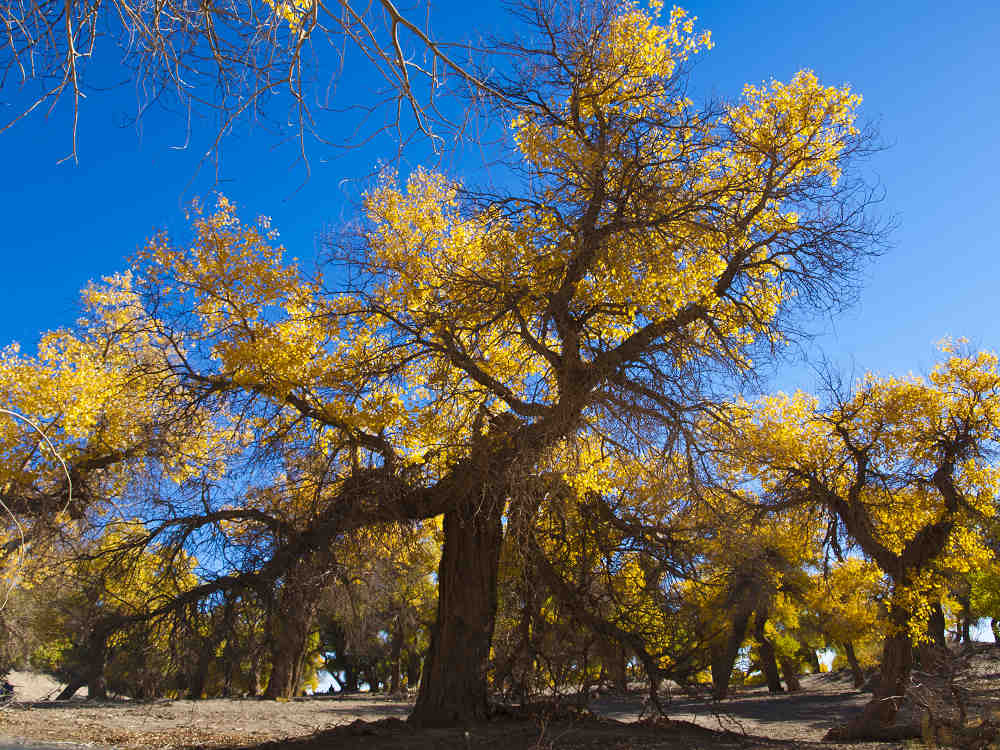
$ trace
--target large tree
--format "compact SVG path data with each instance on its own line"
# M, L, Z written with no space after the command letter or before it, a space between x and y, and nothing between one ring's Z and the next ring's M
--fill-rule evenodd
M522 8L535 27L534 38L503 49L513 61L497 102L514 144L507 193L472 192L444 175L417 169L402 180L388 173L367 195L360 241L337 241L325 283L285 260L265 228L240 224L230 203L194 218L195 240L187 247L156 236L136 261L134 281L120 276L92 292L92 301L125 330L159 343L160 390L182 415L194 408L214 414L213 431L232 435L231 460L253 458L255 469L279 446L325 447L338 453L338 479L326 511L275 549L264 566L275 577L299 558L364 525L444 515L438 611L413 720L426 724L473 720L489 713L485 676L497 604L497 570L507 503L535 487L540 461L579 438L627 440L635 419L668 426L706 409L720 380L752 374L755 360L795 334L791 312L798 306L839 304L849 293L857 265L880 238L864 211L872 195L847 171L854 157L869 150L869 137L854 124L858 97L847 88L822 86L810 71L760 88L749 86L735 103L698 109L687 96L689 60L711 44L680 8L661 19L659 10L609 2L554 9Z

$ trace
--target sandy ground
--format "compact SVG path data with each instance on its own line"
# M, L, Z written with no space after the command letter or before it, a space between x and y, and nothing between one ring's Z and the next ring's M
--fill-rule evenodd
M12 738L37 742L72 741L107 746L134 748L218 747L255 744L310 736L317 732L390 718L405 719L412 707L412 700L391 700L383 696L356 695L351 697L323 696L280 702L253 700L214 699L201 701L97 702L75 700L67 704L51 702L18 702L0 711L0 750L6 750ZM855 691L841 693L833 689L773 697L762 691L749 691L719 705L703 700L673 700L668 711L671 719L690 721L706 728L784 740L818 741L829 727L856 711L868 697ZM604 696L592 702L591 709L599 715L618 722L635 722L642 712L643 695L634 694L626 696Z
M652 748L689 749L830 747L818 743L827 730L855 715L871 696L853 689L846 676L818 675L803 678L803 692L770 696L765 689L735 691L730 699L719 703L675 695L666 710L672 721L639 724L644 696L638 692L626 696L604 695L591 702L590 710L600 718L575 718L572 712L555 724L535 719L503 719L470 729L468 737L461 730L415 731L402 721L412 709L412 700L393 700L381 695L319 696L284 702L226 699L139 702L45 701L60 687L45 677L21 674L11 674L17 700L0 710L0 750L31 747L35 750L67 750L71 747L160 748L212 748L257 746L311 750L319 748L456 748L460 750L495 747L500 750L565 748ZM1000 703L1000 651L996 651L978 665L979 696ZM899 742L850 745L853 750L913 747ZM46 745L25 745L18 742L50 743Z

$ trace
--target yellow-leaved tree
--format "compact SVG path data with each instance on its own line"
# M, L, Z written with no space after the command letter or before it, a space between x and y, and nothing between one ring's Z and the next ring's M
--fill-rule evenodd
M995 514L1000 472L991 458L1000 433L1000 373L997 355L989 351L974 352L947 341L942 345L943 359L925 378L864 376L848 394L832 390L829 404L802 392L765 398L753 404L739 404L734 413L735 428L741 433L748 475L783 501L823 506L840 521L844 535L889 578L888 632L883 651L880 683L863 716L833 734L840 736L864 735L893 718L897 706L892 698L906 693L912 658L911 640L923 638L933 604L940 601L943 571L972 571L987 565L993 558L981 532Z
M215 434L227 434L230 456L263 458L293 446L328 453L338 470L325 510L275 548L266 565L273 580L300 558L364 526L444 515L437 615L413 720L427 724L472 720L488 714L486 675L497 604L498 565L508 504L525 482L550 469L552 453L579 435L629 442L637 427L674 427L709 411L721 379L751 374L755 361L795 333L788 316L798 306L837 304L851 288L858 262L876 248L881 235L866 213L871 195L850 171L853 157L870 149L870 137L855 124L859 97L846 86L824 86L811 71L745 90L737 102L700 109L687 97L688 62L711 45L684 10L600 0L580 6L534 7L541 44L507 45L512 67L501 85L502 117L512 141L510 190L499 196L472 192L452 178L426 170L386 176L367 194L362 241L337 243L327 280L309 276L282 255L266 225L242 224L228 201L193 217L194 240L186 245L158 235L136 261L129 289L117 278L101 287L109 310L120 312L120 329L156 337L158 369L177 415L210 408Z

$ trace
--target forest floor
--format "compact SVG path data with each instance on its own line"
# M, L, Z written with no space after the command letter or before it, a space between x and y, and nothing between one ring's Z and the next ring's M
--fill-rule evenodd
M801 692L771 695L765 689L735 690L729 700L718 702L676 695L666 708L670 719L641 720L644 694L603 695L590 702L589 711L565 709L554 719L539 714L506 716L466 729L416 730L404 722L413 700L394 700L384 695L320 696L275 702L247 699L215 699L199 701L103 702L76 700L65 703L41 700L44 678L16 672L9 678L18 690L15 702L0 710L0 749L99 747L128 748L254 748L258 750L332 750L342 748L370 750L577 750L605 748L609 750L773 750L802 747L883 750L919 747L914 741L873 743L820 743L826 730L855 716L871 695L854 689L844 674L806 676ZM990 649L979 656L968 688L979 703L1000 705L1000 650Z

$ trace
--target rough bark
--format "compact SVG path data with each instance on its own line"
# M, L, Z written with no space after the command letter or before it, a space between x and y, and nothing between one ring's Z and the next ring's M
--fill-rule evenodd
M103 700L107 698L107 686L104 674L108 656L107 640L110 633L110 629L98 625L87 639L87 654L88 662L86 666L86 678L89 698Z
M202 641L198 650L197 659L188 677L187 694L188 699L197 700L204 696L211 665L214 659L216 643L213 639L207 638Z
M963 593L958 596L958 602L962 609L962 612L959 624L959 639L962 643L967 645L971 643L971 630L973 623L970 596L968 593Z
M842 727L837 727L829 731L824 739L831 740L851 740L876 736L892 723L898 711L900 701L905 695L912 667L913 651L906 625L910 614L897 605L893 605L890 610L890 622L893 633L885 639L879 681L872 699L866 706L861 716Z
M324 567L325 560L317 556L310 556L302 559L290 569L279 592L277 602L270 615L268 644L272 669L264 697L272 699L295 697L301 684L309 636L313 628L322 589L322 575L317 575Z
M498 498L484 498L479 502L467 500L456 510L446 513L444 519L444 542L438 577L439 593L437 618L423 670L419 694L410 721L417 726L444 726L483 720L488 714L486 672L495 622L499 557L501 547L503 502Z
M855 650L851 642L846 642L843 644L845 653L852 675L855 688L861 688L865 682L865 678L857 658Z
M294 606L286 607L282 606L274 619L270 643L270 652L272 668L264 698L272 699L295 697L301 683L303 663L308 644L308 639L313 623L315 608L298 595L282 596L282 605L290 604Z
M599 641L600 655L607 679L615 690L623 693L628 691L627 668L627 656L625 650L620 644L606 640Z

